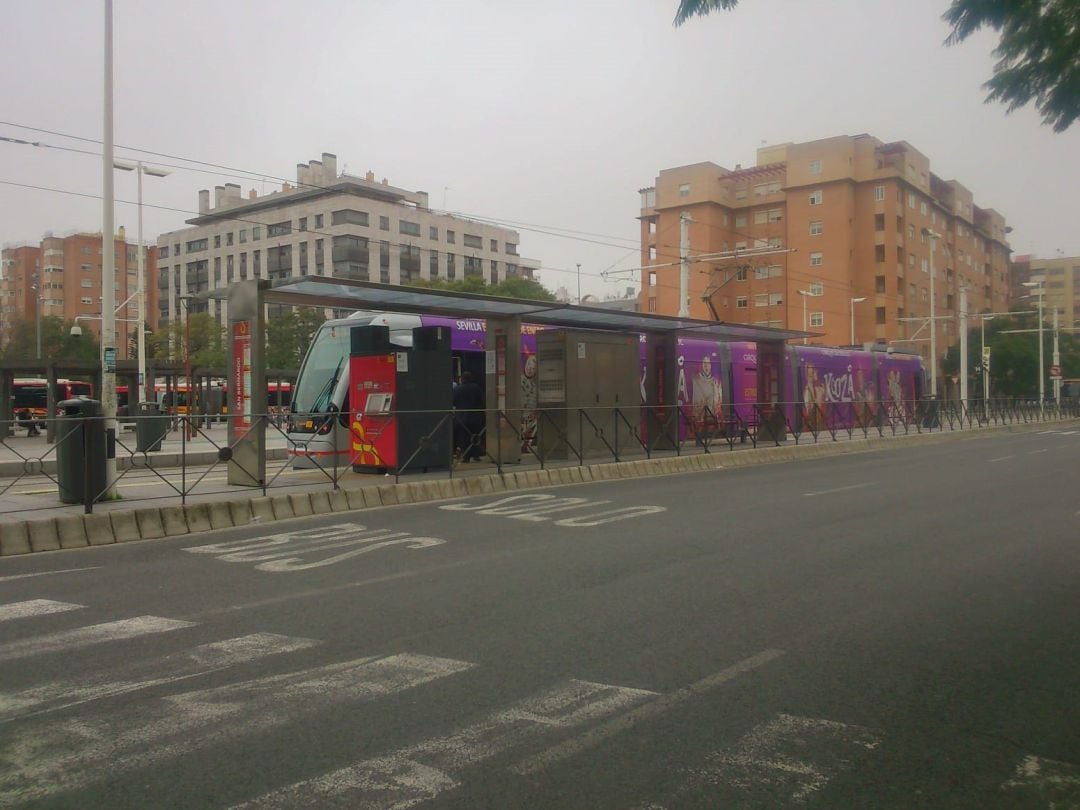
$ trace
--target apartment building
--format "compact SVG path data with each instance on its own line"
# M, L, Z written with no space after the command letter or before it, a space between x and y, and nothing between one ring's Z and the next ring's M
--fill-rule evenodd
M57 237L48 232L39 244L4 247L2 254L2 276L0 280L0 335L7 335L19 321L35 319L40 309L41 316L55 316L70 322L79 317L79 326L101 339L102 238L100 233L75 233ZM137 334L138 304L136 294L138 285L138 246L128 242L122 227L114 240L115 260L114 299L117 306L116 343L121 359L134 358L134 352L129 352L131 339ZM146 263L147 321L152 330L156 325L157 302L156 247L147 249Z
M476 276L492 284L513 276L531 276L538 263L519 257L519 232L507 228L431 211L426 191L411 192L377 180L370 171L364 178L337 172L337 156L324 152L321 159L297 165L296 186L285 182L280 189L260 196L253 188L245 198L236 183L216 187L211 208L209 190L199 191L199 216L187 221L192 227L160 235L159 318L164 321L182 317L181 297L226 287L236 281L258 278L279 282L306 274L396 284L431 278L456 279ZM222 324L226 315L226 301L191 302L192 311L209 311Z
M933 269L938 349L941 356L956 339L960 289L967 287L968 312L1005 311L1009 303L1007 224L1001 213L975 205L972 192L956 180L945 180L932 173L929 159L905 141L887 143L865 134L759 148L754 167L728 169L710 162L662 170L652 186L641 189L642 310L672 315L678 313L680 214L688 212L690 256L689 311L692 317L789 328L805 328L823 334L811 341L837 346L853 343L886 343L929 356L930 273Z
M1040 259L1029 255L1015 256L1011 266L1011 279L1010 296L1012 300L1011 309L1018 311L1034 309L1037 305L1030 297L1034 290L1023 285L1030 282L1042 282L1044 291L1044 314L1047 324L1052 323L1053 313L1057 309L1060 327L1075 329L1080 322L1080 257L1059 256L1048 259Z

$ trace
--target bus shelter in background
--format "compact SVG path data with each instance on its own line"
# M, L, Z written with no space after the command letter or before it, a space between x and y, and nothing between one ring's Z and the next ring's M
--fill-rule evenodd
M674 446L678 439L676 422L662 417L664 410L677 404L678 337L693 336L724 342L744 341L757 343L757 402L768 404L783 401L781 366L785 341L806 336L805 332L612 310L601 308L381 284L319 276L304 276L272 286L267 280L247 280L207 295L229 301L229 413L231 456L228 475L230 484L258 486L265 481L265 421L251 392L265 391L266 381L263 365L265 305L328 308L344 312L360 310L431 315L485 322L486 410L497 413L496 425L488 425L488 452L499 464L520 462L521 444L517 426L525 412L522 400L521 338L523 325L566 330L600 330L632 337L644 343L645 373L640 385L649 433L660 437L657 447Z

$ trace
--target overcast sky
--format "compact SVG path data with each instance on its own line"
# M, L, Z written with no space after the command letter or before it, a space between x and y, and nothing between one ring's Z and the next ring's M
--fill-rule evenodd
M1080 126L1056 136L1030 108L1007 116L1000 105L984 105L981 83L990 76L995 35L984 33L957 47L943 48L945 0L744 0L738 9L672 28L676 0L420 0L405 2L291 0L115 0L115 140L121 144L294 180L295 165L331 151L353 175L371 170L401 188L429 191L432 206L518 224L522 254L543 261L542 283L575 291L575 263L582 263L582 293L609 295L637 282L636 274L604 282L601 270L637 267L639 194L662 168L703 161L751 165L758 145L867 132L886 141L905 139L929 157L934 173L970 187L979 206L997 208L1014 228L1011 238L1015 253L1079 255ZM2 0L0 135L95 151L99 146L11 126L19 124L101 140L103 1ZM100 195L100 158L0 142L0 243L38 242L45 231L100 230L101 202L11 186L20 183ZM197 204L196 192L231 179L184 169L145 183L145 202L191 211ZM146 210L146 238L180 227L189 213ZM117 200L135 200L134 177L117 173ZM135 234L135 207L117 203L116 222ZM261 193L276 183L232 179ZM560 229L584 232L572 239L537 232Z

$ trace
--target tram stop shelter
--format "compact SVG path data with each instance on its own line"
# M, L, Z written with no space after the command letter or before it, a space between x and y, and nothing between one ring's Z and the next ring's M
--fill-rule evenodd
M498 464L520 461L520 444L513 426L522 413L521 362L506 362L521 355L521 330L523 323L554 329L599 330L643 337L646 347L645 406L676 402L677 375L657 373L657 357L677 358L677 341L680 336L710 338L721 342L750 341L758 344L758 401L781 402L781 365L784 342L812 334L799 331L614 310L552 302L525 300L309 275L271 285L267 280L244 280L206 295L228 301L230 459L229 484L259 486L265 479L265 422L254 417L252 393L266 389L263 359L265 305L276 305L390 312L486 320L486 409L501 414L494 429L503 433L488 444L498 446Z

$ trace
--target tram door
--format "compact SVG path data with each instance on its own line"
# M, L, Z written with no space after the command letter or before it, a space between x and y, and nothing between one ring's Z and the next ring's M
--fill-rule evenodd
M783 344L776 342L763 342L758 344L758 394L760 429L763 438L772 441L786 440L786 431L782 377L783 359Z

